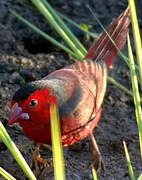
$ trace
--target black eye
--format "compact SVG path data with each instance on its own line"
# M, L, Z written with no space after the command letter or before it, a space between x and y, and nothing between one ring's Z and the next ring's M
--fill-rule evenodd
M38 100L34 99L32 99L29 103L29 107L31 108L36 106L38 104Z

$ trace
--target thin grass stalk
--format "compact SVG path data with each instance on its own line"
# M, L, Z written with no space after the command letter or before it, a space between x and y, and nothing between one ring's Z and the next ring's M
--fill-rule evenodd
M60 43L54 39L53 38L42 31L37 27L25 19L19 15L14 11L9 11L21 21L30 27L35 31L45 38L45 39L49 40L49 41L65 51L66 52L70 54L76 58L78 59L78 55L73 52L65 46ZM115 85L115 86L119 88L127 94L131 96L132 96L132 92L127 89L127 88L120 84L115 80L108 76L108 81ZM125 59L125 55L122 54L124 57Z
M141 173L138 178L138 180L142 180L142 173Z
M108 76L107 77L108 82L112 83L113 84L127 94L132 97L133 97L133 95L132 91L129 90L122 85L112 78Z
M62 149L61 142L61 138L60 125L58 111L56 106L57 105L53 103L53 104L50 105L50 111L51 127L51 131L52 147L53 158L54 172L54 176L55 180L65 180L64 162L64 161Z
M135 44L135 48L136 52L137 60L139 68L139 73L140 79L141 91L142 89L142 44L141 40L139 27L138 22L137 15L136 11L135 2L134 0L128 0L130 8L131 21L132 25L133 35Z
M131 180L135 180L134 172L132 167L130 157L128 151L127 146L124 140L123 142L124 150L125 152L125 156L126 158L129 171L130 178Z
M42 1L47 8L51 13L52 15L58 23L59 25L68 36L78 48L82 53L82 54L86 54L87 52L85 48L82 43L81 44L77 37L73 34L67 26L62 19L58 14L51 6L46 0L42 0Z
M111 41L113 45L114 45L118 52L118 54L125 62L128 66L128 67L130 66L129 62L129 58L122 53L116 45L115 43L107 31L102 24L98 18L89 6L88 7L93 16L96 20L103 30L107 35ZM107 77L107 80L123 91L127 94L133 97L133 93L130 91L125 87L116 81L112 78L111 77ZM139 68L136 64L135 66L137 70L138 69L139 71ZM137 77L138 79L139 81L139 77ZM141 101L142 103L142 100Z
M134 97L135 110L137 123L138 124L139 136L140 148L141 156L141 160L142 158L142 110L140 100L139 88L138 83L136 71L134 59L131 46L129 35L127 39L128 43L128 51L130 66L131 80Z
M76 27L82 31L86 33L90 36L95 39L98 38L98 34L97 33L93 33L83 28L75 22L71 20L71 19L66 16L62 14L58 11L56 9L56 13L60 16L65 20Z
M28 21L24 18L18 14L14 11L10 10L11 14L18 18L19 20L28 26L32 29L37 33L39 34L46 39L58 47L62 49L66 52L77 58L78 58L78 55L77 55L68 48L60 43L50 36L44 32L40 30L37 26L33 25L32 23Z
M115 43L107 31L98 18L90 7L88 6L89 9L91 13L97 22L106 34L110 40L117 50L118 51L118 55L123 59L128 66L129 66L129 62L128 57L123 54L116 45Z
M78 59L82 59L84 56L84 54L80 51L69 37L63 30L56 21L49 10L48 10L42 2L41 0L31 0L32 2L37 8L40 12L49 22L56 30L61 36L72 50L74 53L78 55Z
M93 180L97 180L97 173L93 165L92 168Z
M13 176L6 171L1 167L0 168L0 174L5 178L8 180L16 180Z
M2 140L7 147L9 149L13 156L16 160L20 166L23 170L25 174L26 174L28 178L32 180L36 180L36 178L29 167L22 155L16 146L10 138L4 127L0 121L0 139L2 139Z
M61 18L65 20L76 27L86 33L93 38L97 38L98 37L98 33L91 32L83 28L75 22L73 21L68 17L64 15L58 11L54 9L53 9L56 13L57 14L59 15L57 16L63 17ZM25 3L22 3L21 0L16 0L18 3L25 7L35 11L36 9L35 8L30 6ZM76 36L75 37L76 39ZM86 49L85 50L86 52Z
M100 26L107 35L112 43L114 45L118 52L118 54L124 61L128 66L129 68L130 64L129 66L129 61L128 57L123 54L125 53L121 53L123 52L119 50L119 49L109 34L102 24L101 22L92 10L92 9L89 8L91 7L88 7L91 12L93 16L96 20ZM131 96L129 93L126 93L130 90L126 90L125 92L125 86L124 88L124 92ZM136 69L139 71L139 67L135 64ZM140 83L140 80L142 82L139 77L137 77ZM108 80L110 80L109 77Z

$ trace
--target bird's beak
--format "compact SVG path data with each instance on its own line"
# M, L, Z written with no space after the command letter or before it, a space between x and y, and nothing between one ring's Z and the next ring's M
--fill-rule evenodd
M23 119L24 120L28 120L29 118L29 114L24 112L22 112L22 108L17 104L19 103L15 103L12 107L9 115L9 119L8 124L12 124L18 122L20 122L18 121Z

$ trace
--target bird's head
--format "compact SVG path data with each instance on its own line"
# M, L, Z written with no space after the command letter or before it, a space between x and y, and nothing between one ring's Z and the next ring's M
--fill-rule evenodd
M54 102L52 101L56 101L56 100L55 96L51 95L50 90L39 84L34 82L35 83L29 83L21 88L15 93L11 102L11 109L8 123L11 124L15 123L26 124L30 121L32 121L32 123L39 124L49 124L50 114L50 104Z

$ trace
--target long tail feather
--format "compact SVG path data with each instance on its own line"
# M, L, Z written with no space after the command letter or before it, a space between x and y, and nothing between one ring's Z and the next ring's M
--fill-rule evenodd
M112 64L115 59L117 54L117 50L116 48L111 41L106 33L107 32L102 32L97 40L96 39L90 48L85 58L90 58L96 61L98 60L102 60L105 61L105 62L108 68L109 67L111 63ZM121 50L125 44L130 22L129 7L127 7L127 9L117 18L113 20L107 28L106 30L113 40L118 48Z

